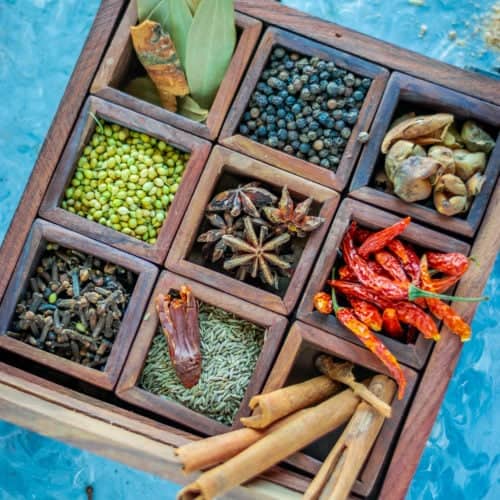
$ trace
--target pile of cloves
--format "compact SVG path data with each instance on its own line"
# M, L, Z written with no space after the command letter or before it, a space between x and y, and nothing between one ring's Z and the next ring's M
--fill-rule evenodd
M8 335L36 347L88 367L103 370L109 355L135 282L135 276L128 270L90 255L86 255L78 251L61 247L53 243L48 243L32 276L26 291L17 305Z

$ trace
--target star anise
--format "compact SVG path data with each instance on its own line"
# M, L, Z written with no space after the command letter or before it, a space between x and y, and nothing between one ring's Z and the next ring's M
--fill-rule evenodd
M276 225L275 233L279 234L287 231L291 233L295 233L299 238L302 238L322 225L325 221L323 217L309 216L308 213L313 202L312 198L308 198L295 206L293 201L286 186L282 190L282 195L278 207L267 206L263 208L264 213L270 222Z
M259 238L257 237L252 220L248 217L244 217L245 235L243 239L230 235L225 235L221 238L234 250L235 254L232 258L224 262L224 270L232 270L238 268L238 279L244 280L248 271L254 279L259 274L262 281L273 287L278 288L278 276L271 266L284 270L290 269L291 264L276 254L277 250L291 239L290 234L286 233L279 235L268 241L265 241L269 232L266 226L260 226Z
M243 229L243 221L240 219L235 220L229 213L224 213L222 217L215 213L210 214L206 214L206 217L215 229L211 229L202 234L197 238L197 242L205 243L202 248L202 253L205 258L215 262L222 258L227 248L227 243L221 238L225 235L239 235L239 231Z
M219 193L212 200L207 207L207 211L211 211L215 212L220 211L229 212L231 216L238 217L242 211L252 217L259 218L260 214L258 208L273 204L277 201L277 197L267 190L259 186L259 182L252 182L245 185Z

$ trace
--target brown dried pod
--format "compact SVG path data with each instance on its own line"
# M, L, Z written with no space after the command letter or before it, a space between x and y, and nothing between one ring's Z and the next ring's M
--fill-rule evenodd
M455 175L450 174L442 175L434 187L434 204L438 212L447 216L453 216L465 212L468 208L467 189L465 184L460 178Z
M180 298L175 299L168 295L159 294L156 298L155 303L161 326L168 343L170 357L175 371L181 382L186 388L190 388L198 383L201 373L202 361L200 347L200 337L198 317L199 313L198 304L189 287L184 285L179 290Z
M169 34L163 32L160 24L150 20L146 20L139 25L130 28L133 45L138 57L157 89L162 103L165 108L173 112L177 110L176 96L186 96L189 92L189 88L172 40Z
M411 156L426 156L425 150L420 146L409 141L399 140L391 146L385 159L385 164L384 166L387 176L391 182L394 175L404 161Z
M491 136L481 128L474 121L468 120L463 125L461 132L461 136L467 149L471 152L481 152L488 153L495 147L495 142Z
M483 152L470 152L464 149L454 150L453 154L455 162L455 174L463 180L465 181L477 172L482 173L486 167L486 154Z
M417 144L424 145L437 144L442 142L447 131L454 119L453 115L445 113L437 113L439 114L418 116L405 120L389 130L384 139L381 148L382 153L386 154L391 146L398 140L407 140Z
M395 173L393 178L394 188L394 193L403 200L409 202L413 202L423 200L429 197L432 192L432 186L430 178L435 175L441 165L435 160L431 158L418 156L411 156L401 164L400 168Z

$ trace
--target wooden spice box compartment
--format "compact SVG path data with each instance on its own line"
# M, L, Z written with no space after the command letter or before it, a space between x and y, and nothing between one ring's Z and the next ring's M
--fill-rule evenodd
M481 295L499 248L500 186L498 179L498 143L489 160L486 189L475 201L466 219L441 219L412 205L408 211L396 200L382 200L370 194L369 181L376 163L381 139L400 100L454 112L462 118L473 117L498 129L499 84L483 77L460 70L266 0L236 0L239 44L205 126L128 96L118 89L135 63L127 29L137 18L134 2L126 0L104 0L6 238L0 250L0 331L7 329L15 306L45 239L101 257L133 271L138 278L112 357L101 374L0 335L0 417L185 485L192 477L183 475L172 448L222 429L210 421L142 393L136 384L156 326L152 300L155 287L175 288L181 283L190 283L201 299L267 327L268 337L240 411L243 415L250 394L290 384L316 352L328 352L370 370L385 373L385 369L332 318L319 318L311 309L311 295L322 287L336 255L336 247L350 220L375 229L393 223L399 217L351 199L342 201L340 194L353 178L350 196L398 213L412 215L415 221L404 236L420 246L443 251L462 251L478 258L481 266L473 266L457 285L456 295ZM234 132L273 45L277 43L303 54L314 54L374 79L337 174L244 139ZM254 287L193 263L188 257L207 205L222 171L243 179L256 179L276 187L286 184L299 197L312 196L326 223L308 239L289 287L282 296ZM156 137L192 154L189 165L156 245L148 245L58 208L81 149L96 125L89 111L102 118ZM386 342L400 359L410 385L404 401L394 403L394 418L386 422L351 496L391 499L404 498L435 420L463 345L443 326L440 341L433 347L419 340L414 346ZM298 498L319 466L318 454L306 450L231 493L232 498ZM462 303L454 307L469 322L478 304ZM361 131L370 131L370 140L363 146L354 140ZM286 333L287 318L294 320L296 313L300 320ZM35 371L23 358L48 369ZM168 268L156 283L156 277L162 264ZM147 303L150 319L143 322ZM447 236L443 230L457 234L457 239ZM428 229L425 225L438 226L440 231ZM52 222L36 220L39 214ZM194 433L181 430L186 424ZM427 83L417 79L426 74ZM110 395L117 382L116 396Z
M397 213L403 216L410 215L416 220L424 222L437 228L446 230L470 238L475 235L486 210L500 170L500 107L423 80L396 72L392 74L372 125L369 141L363 151L349 189L350 196ZM377 167L383 164L379 152L384 137L398 109L403 104L409 106L420 114L419 109L424 108L423 113L428 114L441 112L452 114L461 121L471 119L491 128L496 139L496 147L490 152L485 172L485 182L480 192L473 200L467 214L450 217L440 214L435 209L419 203L407 203L392 194L384 192L370 185Z

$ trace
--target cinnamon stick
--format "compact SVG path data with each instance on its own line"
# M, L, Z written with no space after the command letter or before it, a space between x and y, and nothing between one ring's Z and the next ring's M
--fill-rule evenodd
M296 411L313 405L321 402L341 390L341 384L335 382L326 376L319 376L302 383L296 384L264 394L254 396L250 401L249 406L253 410L253 415L249 417L240 418L241 423L246 427L257 429L262 429L267 427L276 421Z
M304 410L300 418L294 418L226 462L202 474L198 479L181 490L178 495L178 500L208 500L223 494L254 477L346 422L354 412L359 401L359 397L355 395L350 388L330 398L314 407Z
M383 425L384 417L369 404L363 400L358 406L353 416L340 437L324 462L319 472L309 486L304 495L304 500L341 500L347 498L355 481L359 474ZM383 375L376 375L370 383L369 388L377 397L387 403L393 399L396 391L396 385L394 381Z
M315 365L319 371L333 380L339 382L348 386L359 396L371 405L384 417L390 418L392 410L390 406L379 398L364 385L356 381L352 372L354 365L348 362L339 363L335 363L329 355L320 354L316 360Z

